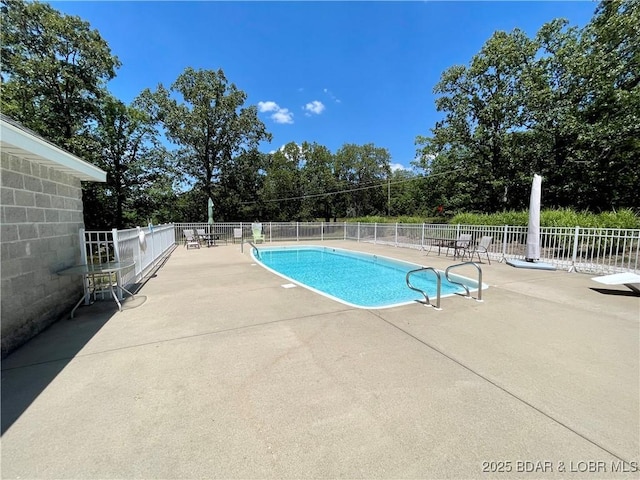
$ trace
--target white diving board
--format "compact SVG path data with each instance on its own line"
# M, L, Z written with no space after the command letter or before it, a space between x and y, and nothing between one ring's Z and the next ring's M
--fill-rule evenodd
M640 275L630 272L626 272L622 273L608 275L597 277L593 277L592 280L607 285L624 285L636 293L640 294Z

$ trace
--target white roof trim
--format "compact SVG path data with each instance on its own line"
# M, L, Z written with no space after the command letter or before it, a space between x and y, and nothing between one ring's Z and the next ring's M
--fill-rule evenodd
M0 118L0 149L4 152L50 167L76 177L83 181L106 182L106 172L99 168L60 148L35 135L28 132Z

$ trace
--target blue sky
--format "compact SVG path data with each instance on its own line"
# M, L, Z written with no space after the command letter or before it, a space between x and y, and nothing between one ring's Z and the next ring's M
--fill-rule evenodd
M425 2L263 2L167 2L149 1L127 2L54 2L49 4L63 13L80 16L100 32L122 64L108 89L118 98L128 104L145 88L155 89L159 82L168 87L186 68L223 70L228 80L247 93L247 104L259 106L259 116L273 136L273 142L261 146L262 152L272 151L289 142L317 142L335 152L345 143L372 144L389 150L393 163L408 169L415 156L416 135L427 135L441 115L435 110L433 88L446 68L456 64L466 64L496 30L510 31L518 27L532 37L544 23L559 17L567 18L571 25L583 27L591 18L598 3L590 1L552 2L429 1Z

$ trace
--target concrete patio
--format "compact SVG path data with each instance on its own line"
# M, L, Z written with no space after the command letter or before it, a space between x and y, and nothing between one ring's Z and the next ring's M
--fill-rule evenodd
M418 304L382 310L355 309L301 288L281 288L286 281L252 262L247 248L232 244L196 250L178 247L119 313L111 300L78 309L75 318L60 321L2 361L2 478L637 478L640 471L640 298L623 286L604 289L584 274L516 269L502 263L482 264L485 284L484 303L455 296L442 300L442 312ZM333 241L324 243L443 268L453 263L451 257L385 246Z

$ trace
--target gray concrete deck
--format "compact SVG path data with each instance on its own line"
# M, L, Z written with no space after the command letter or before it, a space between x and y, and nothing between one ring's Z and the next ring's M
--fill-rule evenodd
M112 301L79 308L75 318L60 321L2 362L2 478L638 478L640 455L640 298L622 286L603 289L584 274L516 269L496 262L483 265L484 281L489 284L482 303L457 297L444 298L441 312L418 304L382 310L354 309L302 288L282 289L283 279L252 263L247 251L233 244L197 250L178 248L119 314ZM451 258L412 250L350 242L327 242L323 244L371 252L444 268L453 262Z

